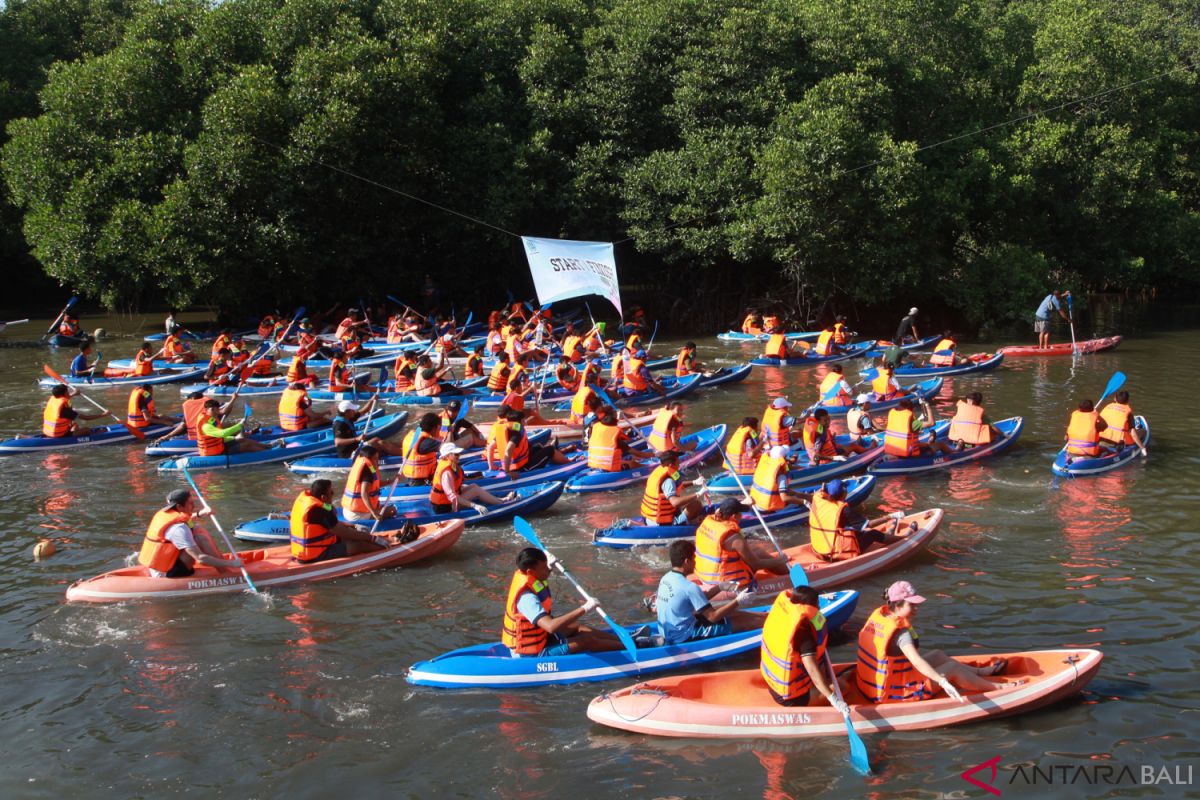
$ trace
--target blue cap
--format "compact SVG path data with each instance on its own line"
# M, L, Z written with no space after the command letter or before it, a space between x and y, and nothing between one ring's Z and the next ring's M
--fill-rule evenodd
M639 349L634 353L635 357L641 358L645 357L646 353L644 349Z
M590 361L592 365L601 366L603 361L599 358L594 358Z
M840 497L844 492L845 488L843 482L839 479L835 479L828 482L825 487L826 493L832 497Z

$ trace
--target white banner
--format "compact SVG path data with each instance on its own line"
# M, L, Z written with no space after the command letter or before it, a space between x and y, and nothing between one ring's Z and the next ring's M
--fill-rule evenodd
M622 313L613 243L607 243L528 237L522 238L540 305L593 294L606 298Z

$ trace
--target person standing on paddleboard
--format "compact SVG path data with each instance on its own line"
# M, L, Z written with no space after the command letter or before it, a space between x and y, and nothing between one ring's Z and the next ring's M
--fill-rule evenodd
M1065 320L1069 323L1074 322L1062 308L1062 297L1070 298L1070 292L1062 292L1054 290L1044 298L1035 313L1034 330L1039 336L1039 349L1047 349L1050 345L1050 332L1051 314L1055 311Z

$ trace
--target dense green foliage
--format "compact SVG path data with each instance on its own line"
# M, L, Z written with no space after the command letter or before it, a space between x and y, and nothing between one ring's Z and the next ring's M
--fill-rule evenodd
M740 303L766 294L813 314L823 304L942 303L976 321L1023 316L1051 283L1081 289L1194 287L1200 279L1200 94L1191 64L1200 48L1200 11L1184 0L894 0L269 0L98 2L11 3L0 18L0 34L26 49L0 59L0 82L21 88L0 111L9 123L0 166L32 252L50 275L110 304L160 300L242 305L310 298L333 282L340 297L400 288L429 270L458 291L496 292L528 284L519 245L510 235L414 201L412 194L515 233L617 241L624 282L652 286L690 315L726 320ZM29 24L34 7L63 9L59 23Z

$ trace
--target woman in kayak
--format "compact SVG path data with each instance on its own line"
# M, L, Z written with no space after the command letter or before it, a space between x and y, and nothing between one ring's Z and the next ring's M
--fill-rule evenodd
M923 655L919 652L919 637L913 624L919 605L925 602L908 581L896 581L884 593L885 603L873 612L858 636L857 686L866 699L873 703L914 701L934 698L937 685L948 697L963 702L959 688L969 692L993 691L1005 685L992 682L988 677L1004 674L1009 662L1002 658L980 667L972 667L950 658L942 650L935 650Z

